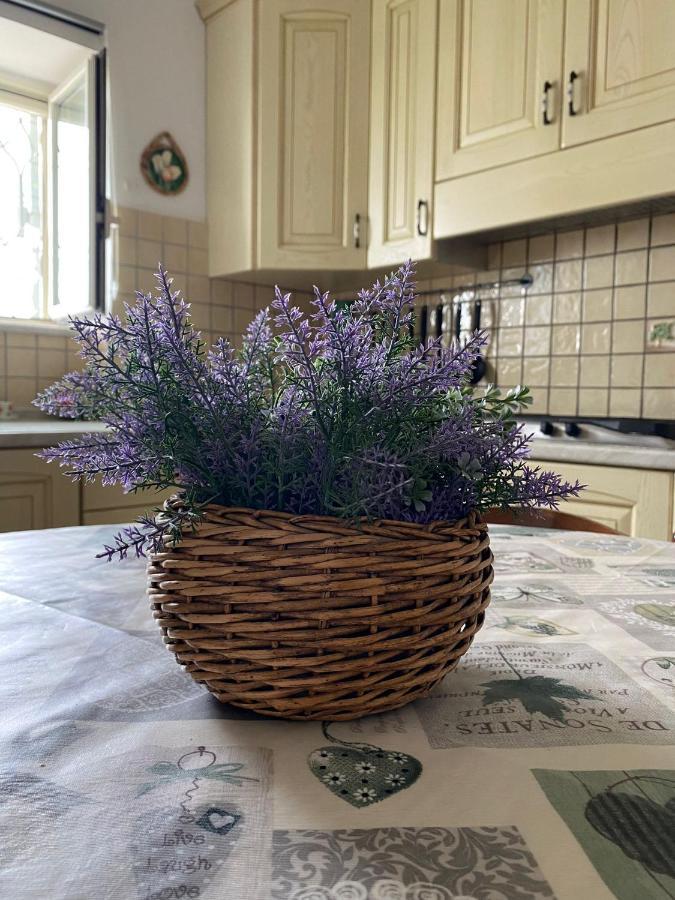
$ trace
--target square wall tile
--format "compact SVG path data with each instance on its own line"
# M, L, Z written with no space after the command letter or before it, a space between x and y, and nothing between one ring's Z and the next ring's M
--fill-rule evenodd
M651 245L654 246L669 244L675 244L675 212L670 214L654 217L652 223Z
M647 309L649 317L666 317L675 316L675 281L668 281L649 285L647 290L648 296Z
M675 388L651 388L643 390L642 397L642 414L645 418L664 419L675 419Z
M552 233L531 237L529 241L528 252L528 260L530 264L534 263L551 262L554 257L555 235Z
M118 222L119 236L134 237L138 235L138 212L133 209L125 207L118 207L116 215Z
M609 287L605 289L585 291L582 296L582 318L584 322L606 322L611 321L612 315L612 291Z
M140 239L137 242L137 263L139 267L150 269L156 272L159 264L162 260L162 246L159 241Z
M643 362L644 358L642 354L620 354L611 356L610 379L610 383L612 387L629 388L627 387L637 388L642 386L643 366Z
M530 273L533 279L533 283L528 289L528 295L543 294L550 294L553 289L553 278L554 268L552 263L543 263L530 266Z
M522 297L508 297L498 301L498 317L499 327L514 327L521 326L524 322L525 299Z
M206 250L191 246L188 248L188 273L195 275L201 275L208 276L208 269L207 254Z
M649 218L640 218L619 223L617 230L617 251L621 251L645 248L649 245Z
M551 387L549 390L549 413L553 415L576 415L577 401L577 390L569 388L557 388Z
M614 255L608 255L588 258L584 262L584 289L590 289L602 288L612 286L614 277Z
M612 328L611 323L591 323L584 325L581 336L581 349L582 353L591 354L608 354L610 350Z
M615 268L615 285L633 285L645 282L647 274L647 250L635 250L616 254Z
M557 260L579 258L583 256L584 248L584 234L583 230L575 230L556 233L556 239L555 256Z
M517 239L519 240L508 241L503 244L502 251L502 266L507 267L524 266L527 259L527 239Z
M183 273L187 272L187 248L183 245L164 243L162 246L162 252L163 264L170 274Z
M531 387L548 386L550 373L550 358L546 357L531 357L524 359L523 364L522 379L523 383Z
M643 318L646 314L646 286L644 284L624 287L615 287L614 294L614 303L613 314L615 319L624 319Z
M203 303L208 303L212 302L211 286L208 279L204 276L187 275L186 297L190 302Z
M525 303L525 320L527 325L550 325L552 316L552 299L551 295L537 295L528 297Z
M645 325L644 321L636 320L634 321L615 321L612 330L612 353L643 353L645 348Z
M549 355L551 351L551 326L547 325L545 326L526 326L524 333L524 354L527 356L538 356Z
M523 379L522 374L522 362L520 358L509 359L509 358L504 359L500 357L497 368L497 375L499 386L512 387L521 383Z
M579 385L582 387L607 387L609 383L610 356L580 356Z
M552 353L555 355L570 355L578 352L580 347L581 333L580 325L554 325L552 329Z
M550 382L551 386L561 387L576 386L578 382L579 372L579 356L556 356L551 359L550 374Z
M137 243L135 237L127 237L120 235L118 239L118 258L120 266L136 266L137 262Z
M640 418L641 390L635 389L611 388L609 398L609 415L613 417Z
M191 247L206 250L208 247L208 228L205 222L188 221L188 242Z
M528 408L528 412L531 414L547 414L549 410L548 395L548 390L543 387L534 387L531 393L532 402Z
M9 345L7 352L7 371L8 377L16 376L27 377L35 377L37 374L37 350L33 348L15 347Z
M675 280L675 245L668 245L670 246L656 247L650 251L649 276L649 281L666 281Z
M563 292L576 291L580 289L582 285L582 260L568 260L560 262L556 262L555 266L554 281L554 288L555 292Z
M25 410L33 409L32 402L37 393L37 377L15 377L10 374L6 380L6 385L7 399L11 400L17 408Z
M553 300L553 323L578 323L581 319L581 294L577 292L567 293L555 294Z
M615 225L611 224L586 229L585 252L586 257L614 253L615 249Z
M502 253L502 242L497 242L488 245L487 256L487 263L490 268L501 269Z
M185 219L167 216L162 219L162 240L167 243L176 244L187 245L188 239L188 224Z
M501 328L499 335L499 353L500 357L520 357L523 353L523 328Z
M6 334L6 345L8 349L13 348L18 348L35 349L37 346L37 335L32 332L16 332L8 331Z
M67 370L67 354L65 349L43 349L38 352L38 376L45 378L60 378Z
M591 388L583 389L582 387L579 391L578 406L578 414L586 416L606 416L608 413L609 391Z
M162 240L162 216L157 214L140 211L138 213L138 220L137 233L140 238L156 241L158 242Z
M660 353L651 353L646 356L644 370L644 380L643 385L645 388L652 387L671 387L675 386L675 352L666 352Z

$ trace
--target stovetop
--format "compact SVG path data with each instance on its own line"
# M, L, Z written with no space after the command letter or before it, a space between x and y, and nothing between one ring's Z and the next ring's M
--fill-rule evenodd
M533 440L561 440L571 442L581 442L630 446L650 447L656 449L675 449L675 422L658 422L647 420L604 420L600 422L596 420L562 419L546 417L523 417L522 421L528 431L532 432Z

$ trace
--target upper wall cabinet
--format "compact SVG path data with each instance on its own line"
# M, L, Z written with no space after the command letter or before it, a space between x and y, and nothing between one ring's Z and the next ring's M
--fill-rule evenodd
M558 149L560 137L560 76L562 64L563 0L440 0L437 147L437 181L490 168Z
M264 270L360 269L366 265L365 224L367 209L368 112L370 7L364 0L200 0L200 9L207 24L207 160L210 275L219 276Z
M431 228L433 180L434 88L435 82L437 0L372 0L372 38L368 266L373 267L395 265L410 258L419 260L429 258L432 250Z
M667 121L675 117L675 2L671 0L567 0L566 18L565 73L567 92L563 132L563 146L570 146Z

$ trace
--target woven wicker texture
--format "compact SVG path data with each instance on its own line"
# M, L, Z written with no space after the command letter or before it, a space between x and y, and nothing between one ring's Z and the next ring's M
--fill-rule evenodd
M351 719L399 707L425 694L458 664L483 622L492 576L492 561L486 525L475 512L457 522L426 525L380 520L353 524L331 517L295 516L277 512L210 506L195 535L149 558L149 597L166 642L188 673L222 701L265 715L298 719Z

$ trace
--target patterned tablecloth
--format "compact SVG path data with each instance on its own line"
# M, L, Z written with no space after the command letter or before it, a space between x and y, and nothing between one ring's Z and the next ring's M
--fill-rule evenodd
M293 723L261 719L218 704L176 666L148 612L142 561L108 564L92 557L111 529L97 527L8 534L0 537L1 775L0 897L81 900L273 900L492 900L530 898L646 900L675 897L675 550L672 545L620 537L493 527L496 579L486 624L461 666L427 698L402 710L352 723Z

